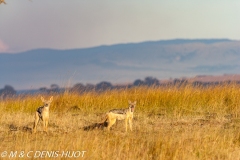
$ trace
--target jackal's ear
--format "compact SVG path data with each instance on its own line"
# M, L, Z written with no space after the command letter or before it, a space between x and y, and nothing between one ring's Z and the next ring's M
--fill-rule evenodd
M137 102L135 101L133 103L135 106Z
M53 100L53 96L51 96L50 101L51 103Z
M41 98L42 102L45 102L44 98L41 96Z
M131 102L132 101L128 100L128 103L131 104Z

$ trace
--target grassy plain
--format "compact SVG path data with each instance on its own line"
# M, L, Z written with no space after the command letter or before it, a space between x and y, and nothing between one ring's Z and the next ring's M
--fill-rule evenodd
M20 96L13 98L5 99L0 101L0 154L7 153L7 158L0 155L0 159L21 159L20 152L24 153L24 159L31 159L43 157L46 159L101 159L106 160L111 159L120 160L151 159L155 160L162 159L166 160L179 159L185 160L220 159L224 160L226 159L233 160L240 159L240 86L236 84L227 84L219 86L205 88L188 86L178 87L174 86L155 88L139 87L130 89L112 90L100 93L89 92L80 95L74 93L66 92L62 94L53 94L54 98L50 108L49 134L48 135L42 131L42 123L39 124L36 135L31 133L31 129L33 125L35 111L42 103L39 95ZM128 104L128 100L137 100L137 105L134 116L132 132L125 133L124 122L120 121L115 124L109 134L106 130L98 129L86 131L82 127L101 121L104 113L113 108L126 108ZM77 151L86 151L83 157L78 155L82 153ZM52 95L43 95L47 99ZM75 152L75 158L69 158ZM13 150L17 154L12 155ZM48 156L45 151L48 151Z

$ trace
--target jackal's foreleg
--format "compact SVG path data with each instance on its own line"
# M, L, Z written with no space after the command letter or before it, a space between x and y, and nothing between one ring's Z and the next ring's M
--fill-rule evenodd
M37 126L40 118L39 117L38 113L36 111L35 118L35 119L33 127L33 132L36 133Z
M129 121L130 131L132 131L132 119L134 118L130 117L129 116Z
M43 129L47 134L48 130L48 119L43 119Z
M126 129L125 129L127 133L128 124L128 120L129 121L127 117L125 120L125 125Z
M48 132L48 120L46 120L45 123L45 131Z

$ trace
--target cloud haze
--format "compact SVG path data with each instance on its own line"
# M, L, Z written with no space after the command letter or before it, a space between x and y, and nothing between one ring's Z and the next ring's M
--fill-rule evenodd
M223 0L199 1L194 1L188 0L180 1L154 0L150 1L140 0L119 1L101 0L82 1L50 0L33 1L23 0L22 1L16 0L6 1L8 5L0 5L0 12L1 18L0 29L0 36L2 40L10 46L8 51L13 52L17 52L37 48L54 48L59 49L82 48L101 45L121 43L136 42L154 40L180 38L219 38L240 39L240 31L239 33L240 23L239 19L240 11L240 1L236 0L228 1Z

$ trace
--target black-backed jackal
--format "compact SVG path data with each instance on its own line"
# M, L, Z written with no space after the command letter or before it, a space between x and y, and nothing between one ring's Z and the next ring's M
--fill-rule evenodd
M53 99L53 97L50 98L50 100L45 100L42 96L41 99L44 104L44 105L38 108L35 113L35 120L33 128L33 132L36 133L37 126L40 119L43 121L43 127L45 132L47 132L48 123L49 119L49 108L51 103Z
M125 109L113 109L106 113L106 116L103 122L103 123L107 121L108 122L108 126L107 127L108 131L110 131L111 126L115 124L116 120L125 120L125 124L126 130L127 133L128 124L129 122L130 129L132 132L132 122L134 110L136 106L136 101L133 102L129 101L129 107Z

